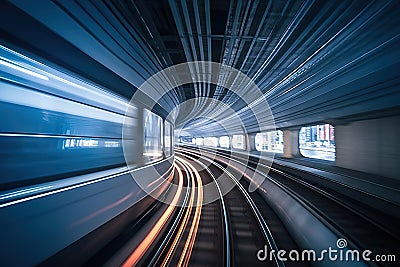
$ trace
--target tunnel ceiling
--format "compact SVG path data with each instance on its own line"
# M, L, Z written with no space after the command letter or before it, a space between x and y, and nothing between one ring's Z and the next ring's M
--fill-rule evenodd
M252 79L261 90L271 109L277 127L281 128L322 121L340 123L341 119L386 110L398 110L400 95L399 85L400 53L400 1L202 1L147 1L143 0L121 1L42 1L33 5L26 1L13 0L3 6L1 25L2 40L4 44L35 53L44 59L55 63L129 98L142 83L156 72L176 64L193 61L213 61L236 68ZM175 98L174 104L201 97L208 97L230 106L240 105L234 109L241 112L239 97L223 86L199 84L181 86L173 91L169 97ZM210 120L199 121L199 117L215 113L215 106L203 107L200 102L193 104L193 112L182 121L177 121L178 125L197 125L192 129L195 134L210 134L212 127ZM257 131L251 124L255 121L247 119L245 123L249 131ZM34 38L46 31L55 38ZM252 118L245 109L240 117ZM159 108L169 112L172 107L163 107ZM73 57L63 51L71 51Z

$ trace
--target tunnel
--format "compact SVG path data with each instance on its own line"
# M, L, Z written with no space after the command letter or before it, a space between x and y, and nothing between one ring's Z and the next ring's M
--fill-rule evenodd
M400 229L400 146L397 140L400 130L400 3L396 0L378 1L269 0L43 0L37 1L5 0L0 3L0 233L1 240L0 266L361 266L397 266L399 261Z

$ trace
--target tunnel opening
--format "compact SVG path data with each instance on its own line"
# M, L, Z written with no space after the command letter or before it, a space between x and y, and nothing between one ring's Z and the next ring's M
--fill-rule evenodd
M330 161L335 161L336 156L336 152L334 132L334 126L327 124L317 124L319 125L306 126L301 128L299 134L299 149L302 156L309 158L320 159Z

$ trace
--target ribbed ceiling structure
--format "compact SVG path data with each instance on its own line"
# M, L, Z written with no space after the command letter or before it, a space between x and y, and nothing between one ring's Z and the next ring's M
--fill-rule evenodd
M196 61L211 61L233 67L246 75L259 87L273 114L277 129L321 121L338 123L354 116L369 116L379 111L399 111L400 97L400 1L275 1L213 1L209 0L177 1L148 1L142 0L120 1L41 1L34 5L26 1L13 0L3 6L9 15L1 18L1 34L17 40L9 45L35 52L43 58L128 98L151 76L168 67L182 63ZM247 131L265 130L274 127L255 125L254 119L239 95L224 86L201 82L179 86L165 95L154 110L165 116L180 103L190 100L191 106L184 106L185 114L177 117L176 125L195 135L211 135L218 131L218 103L235 110L244 123ZM22 32L11 19L17 15L25 26ZM264 112L260 104L255 112ZM227 74L220 72L220 80Z

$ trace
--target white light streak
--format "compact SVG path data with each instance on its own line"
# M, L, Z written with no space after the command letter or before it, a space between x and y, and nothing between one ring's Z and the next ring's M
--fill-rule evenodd
M14 63L11 63L2 59L0 59L0 64L2 65L13 69L24 73L35 77L38 78L45 80L49 80L50 79L46 76L27 69L21 66L20 66L13 62Z

